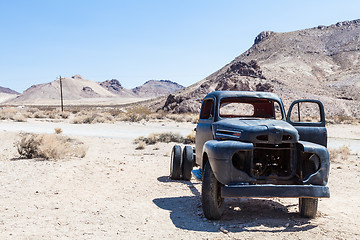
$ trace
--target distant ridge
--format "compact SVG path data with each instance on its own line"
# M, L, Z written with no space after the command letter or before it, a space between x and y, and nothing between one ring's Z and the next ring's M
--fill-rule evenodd
M16 98L19 94L19 93L9 88L1 87L0 85L0 103Z
M0 93L4 93L17 95L21 93L19 93L9 88L1 87L0 85Z
M127 98L148 99L171 93L184 88L184 87L176 83L166 80L152 80L148 81L143 85L130 90L123 88L120 82L115 79L108 80L99 83L94 81L88 80L79 75L75 75L69 78L62 78L63 93L63 97L68 103L73 101L80 103L83 101L96 103L98 99L103 99L100 101L105 101L107 98L110 103L112 98ZM34 85L27 89L20 95L15 98L8 101L8 103L15 104L52 104L52 102L58 102L60 98L60 84L59 79L48 83ZM131 100L132 103L135 100Z

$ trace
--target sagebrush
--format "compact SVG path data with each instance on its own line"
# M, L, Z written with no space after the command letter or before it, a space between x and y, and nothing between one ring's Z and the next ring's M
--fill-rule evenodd
M330 159L330 160L334 162L339 161L343 161L347 159L349 157L350 153L350 148L346 146L342 146L342 147L335 149L329 149Z
M21 134L20 139L15 144L19 153L21 157L30 159L34 158L49 159L59 159L67 157L78 157L82 158L85 157L87 148L85 147L83 143L77 142L75 140L56 134L39 134L27 133L25 134Z
M195 138L193 133L190 134L185 138L178 133L168 132L164 132L166 133L153 133L151 134L147 137L141 137L137 138L134 142L138 144L142 142L148 145L152 145L157 143L160 142L171 143L169 142L182 143L189 144L195 142Z

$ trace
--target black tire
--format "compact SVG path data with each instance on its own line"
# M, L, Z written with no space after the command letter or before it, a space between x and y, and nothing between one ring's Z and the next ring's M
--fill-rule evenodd
M318 203L318 199L316 198L299 198L299 210L301 217L308 218L315 218L317 211Z
M191 179L191 172L193 168L193 150L191 146L185 146L183 152L183 156L182 173L182 179L188 181Z
M210 220L218 220L222 216L224 209L224 200L221 196L221 190L222 184L216 179L209 162L208 161L205 165L203 178L202 189L202 206L205 217Z
M300 216L306 218L313 218L316 216L318 204L318 198L299 198L299 208ZM310 174L314 173L317 169L317 168L316 164L312 161L304 161L303 164L302 169L302 173L303 177L307 178Z
M181 179L182 169L182 151L180 146L179 145L175 145L172 149L170 167L170 178L174 180L178 180Z

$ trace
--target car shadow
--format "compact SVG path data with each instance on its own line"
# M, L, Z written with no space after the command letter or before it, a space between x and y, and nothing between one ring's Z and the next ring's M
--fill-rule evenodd
M170 217L174 225L178 228L186 230L209 232L219 232L220 228L225 229L230 232L270 232L274 233L279 232L296 232L305 231L318 227L308 219L301 218L298 213L289 211L289 209L294 208L296 204L285 205L271 199L231 198L225 200L225 208L223 216L220 220L212 221L206 219L203 214L201 203L201 195L195 186L202 183L187 181L175 181L166 176L158 178L158 181L171 183L174 182L187 185L192 193L192 196L170 197L153 199L154 204L160 208L170 212ZM256 228L260 226L262 228Z

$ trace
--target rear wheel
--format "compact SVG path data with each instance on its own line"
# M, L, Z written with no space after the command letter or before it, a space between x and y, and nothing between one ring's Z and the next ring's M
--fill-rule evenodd
M183 151L183 156L182 173L182 179L188 181L191 179L191 172L193 168L193 150L191 146L185 146L184 150Z
M299 210L301 217L308 218L313 218L316 216L318 203L318 199L316 198L299 198Z
M171 156L170 169L170 178L175 180L179 180L181 178L182 168L182 151L180 146L179 145L175 145L172 150Z
M223 208L224 210L223 204L224 200L221 196L221 189L222 185L216 178L212 170L209 162L205 163L204 173L202 187L202 206L204 213L205 217L210 220L216 220L220 219L220 218L223 213Z

